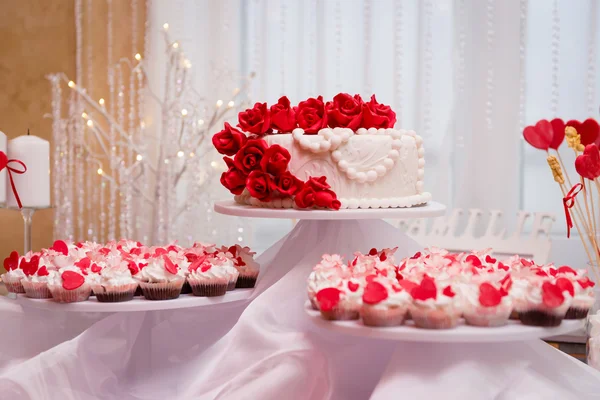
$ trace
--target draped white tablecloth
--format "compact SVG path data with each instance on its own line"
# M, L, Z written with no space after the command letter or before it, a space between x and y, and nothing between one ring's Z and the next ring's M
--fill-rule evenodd
M263 270L252 302L225 303L218 306L164 311L88 315L75 313L50 313L22 307L9 299L1 299L2 347L0 358L0 399L117 399L121 400L146 399L286 399L430 399L440 397L447 399L600 399L600 373L539 341L507 344L435 344L403 343L341 335L316 327L304 313L306 276L323 253L351 254L355 250L399 246L399 257L413 254L420 247L392 226L380 220L360 221L302 221L285 237L259 257Z

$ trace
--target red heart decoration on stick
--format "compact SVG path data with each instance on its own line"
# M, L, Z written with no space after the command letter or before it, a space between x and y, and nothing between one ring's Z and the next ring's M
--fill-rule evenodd
M523 135L526 141L532 146L538 149L547 151L550 147L553 142L553 138L554 136L552 124L546 120L539 120L535 126L528 126L524 128Z
M550 121L552 127L553 135L552 140L549 146L551 148L557 150L560 146L564 140L565 136L565 124L563 120L559 118L556 118Z
M0 151L0 171L1 171L7 166L8 162L8 158L6 154L4 152Z
M28 261L24 258L22 259L21 264L20 266L26 276L31 276L37 272L39 264L39 256L35 255L34 256L33 255L29 261Z
M594 143L598 144L598 141L600 141L600 126L596 120L589 118L582 122L575 120L571 120L566 123L565 126L570 126L576 129L577 132L580 136L580 142L585 146Z
M84 284L85 280L84 276L75 272L71 271L66 271L62 273L61 277L63 281L62 287L67 290L72 290L76 289L80 287Z
M19 255L17 251L12 251L9 256L5 259L4 260L4 267L6 271L14 270L18 268L19 264Z
M584 152L576 158L575 163L576 170L578 174L585 178L592 180L600 176L600 152L595 144L590 144L585 147Z

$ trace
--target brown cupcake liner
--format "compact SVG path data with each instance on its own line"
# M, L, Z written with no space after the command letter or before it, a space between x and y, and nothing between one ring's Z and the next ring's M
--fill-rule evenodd
M2 274L0 277L1 277L8 291L12 293L25 293L25 291L21 282L22 278L18 278L16 279L8 277L7 274Z
M188 281L186 280L183 285L181 290L180 294L188 294L192 293L191 287Z
M519 311L519 318L522 324L531 326L552 327L559 326L563 320L563 316L552 314L537 310Z
M48 285L48 288L52 295L53 300L60 303L69 303L85 301L89 298L91 292L91 288L89 284L84 284L78 288L73 290L69 290L65 289L60 285Z
M257 280L257 275L245 276L239 275L236 283L235 288L254 288Z
M143 292L141 287L138 283L138 288L137 286L136 290L134 294L134 297L139 296L143 296Z
M570 307L567 311L565 316L564 319L572 320L573 319L583 319L587 317L589 310L589 308Z
M192 292L194 296L209 297L213 297L225 295L227 291L229 283L220 282L218 281L190 281Z
M101 285L93 285L92 290L96 297L98 302L122 302L132 300L137 289L138 285L136 282L132 284L122 285L111 287L105 287Z
M140 285L142 289L144 296L147 300L166 300L175 299L179 297L184 281L183 279L176 281L159 283L155 283L141 282Z
M52 295L45 282L31 282L23 279L22 283L26 296L30 298L44 299L48 298L52 298Z
M227 291L231 291L235 289L236 287L237 282L237 278L234 280L230 280L227 287Z
M513 309L509 317L510 320L519 320L519 312L514 309Z

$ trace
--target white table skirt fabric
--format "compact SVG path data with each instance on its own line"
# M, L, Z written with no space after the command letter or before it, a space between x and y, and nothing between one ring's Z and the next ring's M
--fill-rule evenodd
M357 250L399 246L398 256L406 256L418 250L419 246L390 225L380 220L360 221L301 221L292 232L263 254L259 260L264 268L252 303L242 302L180 310L86 315L41 312L22 308L10 299L1 299L2 342L0 360L0 399L62 399L66 400L111 399L127 400L148 399L234 399L345 399L431 399L439 396L445 399L588 399L600 397L600 373L538 341L505 345L426 345L348 336L320 329L304 312L306 276L323 253L337 252L348 255Z

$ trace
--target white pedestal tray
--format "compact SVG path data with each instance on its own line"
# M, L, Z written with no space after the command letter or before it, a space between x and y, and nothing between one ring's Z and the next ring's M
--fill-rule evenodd
M406 321L405 325L394 327L371 327L363 325L361 320L347 321L329 321L322 318L320 312L312 309L308 300L305 306L305 310L315 324L324 329L347 334L369 338L415 342L454 343L484 343L519 342L544 338L551 336L569 333L583 327L584 320L564 320L560 326L549 328L526 326L517 321L509 321L506 326L489 328L469 326L462 323L454 329L440 330L419 329L415 327L412 321Z
M108 303L98 302L96 298L92 296L87 301L72 303L57 303L50 299L35 299L29 298L22 294L17 294L17 300L22 306L52 311L79 312L100 312L104 313L171 310L185 308L216 306L223 304L245 300L250 297L254 289L235 289L222 296L212 297L201 297L190 294L182 294L179 298L170 300L154 301L147 300L142 297L136 297L132 300L124 302Z

